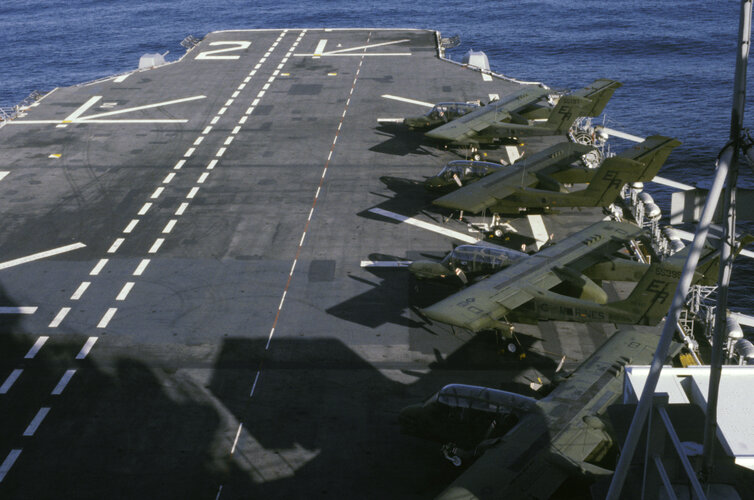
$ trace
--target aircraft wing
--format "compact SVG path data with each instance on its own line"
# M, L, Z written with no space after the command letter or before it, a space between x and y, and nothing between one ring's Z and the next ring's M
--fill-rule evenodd
M477 213L493 205L499 200L511 195L518 189L532 186L538 183L536 172L558 165L566 166L578 160L593 149L592 147L568 142L561 142L547 149L528 158L521 159L510 168L501 169L476 182L462 187L433 201L434 204L448 208Z
M549 395L538 402L537 409L523 417L516 426L497 442L492 444L480 458L438 497L443 500L497 497L509 499L549 498L569 475L581 473L605 473L609 472L592 465L586 460L598 460L610 444L610 440L597 419L622 394L622 367L627 364L650 364L659 339L659 331L655 328L631 328L617 332ZM676 353L680 345L675 344Z
M642 234L642 230L633 224L623 222L601 221L526 259L512 265L478 282L423 310L423 314L432 319L445 323L465 328L474 332L498 327L500 321L511 311L533 299L543 290L549 290L567 279L566 273L559 272L562 267L578 273L600 261L607 254L612 254L630 240Z
M432 138L449 141L460 141L471 138L491 125L503 121L510 120L512 112L516 112L538 101L548 95L548 91L538 86L528 86L500 100L494 101L428 132L424 135Z

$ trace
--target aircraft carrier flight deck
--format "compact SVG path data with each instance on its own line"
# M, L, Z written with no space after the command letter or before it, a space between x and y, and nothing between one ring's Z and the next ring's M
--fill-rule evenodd
M493 335L476 335L426 320L417 310L449 294L451 290L416 282L404 268L362 266L362 261L397 261L444 255L456 245L484 236L433 205L421 182L460 154L427 141L421 133L378 124L378 119L422 115L432 103L500 98L521 88L519 83L440 58L439 34L430 30L292 29L215 32L208 35L178 61L53 91L0 128L0 248L1 334L0 365L0 498L429 498L441 492L459 473L440 455L437 444L399 433L398 412L454 381L527 392L530 383L551 376L564 355L566 366L577 366L615 331L614 325L549 322L516 328L527 355L505 354ZM604 217L601 209L566 209L535 222L525 216L508 221L527 245L552 233L556 242ZM530 150L542 149L561 137L527 140Z

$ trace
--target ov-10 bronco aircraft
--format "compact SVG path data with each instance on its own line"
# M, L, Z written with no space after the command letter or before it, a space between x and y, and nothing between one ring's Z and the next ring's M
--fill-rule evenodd
M601 221L533 255L515 261L503 269L464 288L443 300L421 310L427 318L477 332L485 330L495 330L512 340L507 347L512 351L517 350L512 323L535 323L542 320L555 320L577 322L599 322L642 325L655 325L666 315L687 252L687 248L664 261L656 261L649 265L617 257L616 252L633 240L643 236L643 231L633 224L625 222ZM698 264L694 282L709 284L716 280L719 252L706 246ZM609 302L607 294L599 284L602 280L623 281L639 281L627 299Z
M566 142L559 143L529 157L523 158L508 167L458 161L452 162L437 175L426 180L424 185L431 189L443 190L456 189L432 201L438 206L475 213L488 210L494 213L514 213L533 208L550 210L555 207L571 207L604 206L614 202L624 184L651 181L664 163L673 149L682 143L672 138L656 135L648 138L639 144L603 161L598 168L573 165L595 149L590 146ZM564 184L588 183L588 187L579 191L567 192Z
M647 364L651 361L659 339L656 329L636 327L617 332L571 374L566 376L553 391L540 400L514 393L490 388L455 384L445 386L423 404L408 406L401 411L399 419L403 432L441 442L444 456L457 466L466 465L475 460L438 498L444 500L491 498L521 499L549 498L570 475L597 477L612 474L606 459L613 442L600 417L622 395L622 369L627 364ZM675 343L670 352L677 353L681 346Z
M616 81L607 79L598 79L588 87L560 97L555 107L543 106L542 102L551 92L538 86L528 86L500 100L491 101L488 105L471 108L470 105L443 103L440 108L431 110L424 118L411 118L404 120L405 124L416 127L418 125L431 129L424 134L428 137L455 145L476 145L492 143L502 138L517 138L531 136L542 136L566 134L577 117L598 116L603 110L615 90L623 84ZM453 110L452 117L444 114L444 109ZM534 120L547 120L541 123Z

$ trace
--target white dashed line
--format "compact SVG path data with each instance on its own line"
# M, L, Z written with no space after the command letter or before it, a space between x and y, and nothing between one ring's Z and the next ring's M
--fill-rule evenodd
M47 327L51 328L56 328L59 326L71 309L70 307L62 307L58 313Z
M115 314L117 310L117 308L109 308L103 316L99 323L98 322L97 328L106 328L111 320Z
M89 274L93 276L94 276L98 275L108 262L108 259L101 259L98 262L90 272Z
M227 137L224 143L225 146L227 146L231 144L234 138L233 136L228 136L230 137Z
M177 170L181 169L184 164L185 164L185 160L181 159L183 160L179 160L174 167L175 170Z
M213 127L211 126L206 126L202 133L203 134L205 135L210 133Z
M172 230L177 222L177 220L175 219L171 219L166 225L163 229L162 232L164 234L169 234Z
M115 300L118 301L122 301L126 300L127 297L131 290L135 284L134 282L129 282L125 283Z
M197 187L193 187L189 192L186 197L188 199L193 199L198 192L199 188Z
M244 89L246 87L246 83L243 83L239 85L238 89L239 91Z
M85 359L98 339L97 337L89 337L85 344L75 358L78 360Z
M222 148L219 148L215 156L218 157L222 157L226 150L226 148L224 147L220 147Z
M11 373L6 379L0 387L0 394L5 394L9 391L12 386L22 373L24 371L21 369L14 369Z
M133 273L134 276L141 276L149 264L150 263L150 259L143 259L139 264Z
M257 106L260 100L259 98L255 98L252 103L252 106Z
M194 141L193 145L195 146L199 146L202 142L204 140L204 136L200 136Z
M254 106L253 105L246 109L245 114L246 115L250 115L254 110Z
M91 283L92 282L84 281L79 286L70 298L70 300L79 300L90 285Z
M262 90L258 93L258 97L260 98L264 96L265 92L266 91Z
M138 223L140 221L137 219L132 219L123 231L123 233L127 234L131 233Z
M164 187L157 187L156 189L150 197L151 199L155 199L159 197L164 190Z
M218 112L218 115L222 115L227 111L227 107L225 107L221 108Z
M106 252L111 254L116 252L121 245L125 240L124 238L117 238L113 243L109 249Z
M40 336L35 342L34 344L27 353L23 359L33 359L38 353L44 345L49 338L48 336Z
M240 126L236 126L231 133L233 135L239 134L237 133L240 132L241 128Z
M76 372L76 369L70 369L65 372L56 386L52 391L50 395L60 395L64 390L71 379Z
M36 431L50 410L50 407L42 407L35 416L29 425L23 433L25 437L33 436Z
M164 238L157 238L152 246L149 250L148 253L153 254L157 252L165 240Z
M172 173L167 174L163 181L162 182L163 184L167 184L170 183L175 176L176 175L174 172L170 172Z
M146 202L139 211L138 214L138 215L142 216L146 214L149 209L151 208L152 204L151 202Z
M182 203L181 203L177 210L176 209L175 215L179 215L177 216L183 215L183 214L189 205L188 203L184 202Z
M218 162L218 160L217 159L213 159L207 166L206 169L210 170L214 169L214 168Z
M191 147L184 153L184 157L188 158L189 157L195 152L195 148Z
M239 120L238 124L245 124L248 118L248 116L242 116Z
M214 125L218 122L220 117L219 116L215 116L211 121L210 123L213 125Z
M233 104L234 100L235 99L229 99L225 104L225 106L226 108L231 106Z
M0 466L0 482L2 482L4 478L10 470L13 465L18 458L22 451L21 449L12 449L6 458Z
M205 172L201 174L197 181L198 184L200 184L204 183L209 174L209 172Z

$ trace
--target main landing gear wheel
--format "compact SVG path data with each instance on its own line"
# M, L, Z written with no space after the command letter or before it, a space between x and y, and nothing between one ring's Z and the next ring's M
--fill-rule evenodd
M498 225L491 228L490 227L490 231L493 236L497 238L501 238L505 235L505 231L503 227Z
M518 345L514 342L512 341L510 342L509 342L507 346L507 350L511 353L516 353L518 349Z

